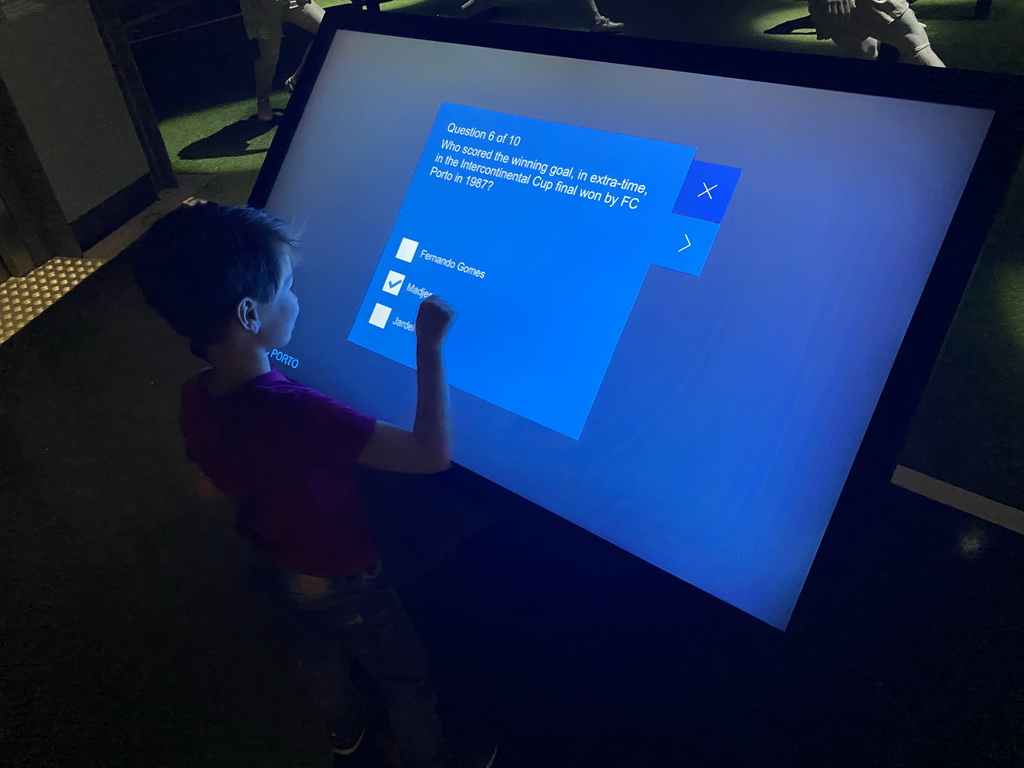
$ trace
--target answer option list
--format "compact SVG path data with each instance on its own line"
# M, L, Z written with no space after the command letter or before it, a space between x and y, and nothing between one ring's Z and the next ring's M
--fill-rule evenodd
M445 343L449 385L576 440L581 434L623 330L652 264L697 277L701 274L736 183L737 170L699 164L692 174L693 191L685 181L697 155L695 147L450 104L442 104L348 340L414 369L415 345L409 337L392 331L416 316L421 298L434 293L445 298L460 315ZM472 127L466 134L451 128Z
M376 276L364 300L364 305L372 305L367 321L368 325L381 330L394 328L408 332L415 332L415 323L405 317L415 317L420 301L435 293L416 281L431 283L431 272L439 268L471 279L486 280L486 270L433 252L412 238L402 237L394 253L394 260L382 259ZM397 264L404 261L408 266ZM415 276L422 275L422 279Z

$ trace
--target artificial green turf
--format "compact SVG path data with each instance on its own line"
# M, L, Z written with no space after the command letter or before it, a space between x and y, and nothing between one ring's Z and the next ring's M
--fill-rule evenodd
M276 122L264 123L255 119L253 100L232 102L164 120L160 127L175 172L183 174L217 174L258 171L276 132ZM271 98L271 105L281 112L287 104L288 94L276 91Z

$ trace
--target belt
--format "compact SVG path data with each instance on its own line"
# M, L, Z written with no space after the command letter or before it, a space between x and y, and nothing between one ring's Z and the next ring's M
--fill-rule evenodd
M326 596L334 592L337 585L348 583L357 580L367 580L379 576L381 572L381 563L379 559L372 569L345 576L333 577L320 577L286 571L286 580L289 592L293 596L305 599L312 599Z

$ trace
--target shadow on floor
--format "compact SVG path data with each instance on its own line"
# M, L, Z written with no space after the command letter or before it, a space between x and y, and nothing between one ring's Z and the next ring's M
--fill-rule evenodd
M816 29L809 15L805 16L781 23L764 31L765 34L781 35L784 34L815 34Z
M193 160L254 154L265 154L266 148L252 149L249 145L253 140L270 132L279 122L281 110L275 110L275 120L268 122L262 122L254 115L227 125L215 133L191 143L181 149L178 154L179 159Z

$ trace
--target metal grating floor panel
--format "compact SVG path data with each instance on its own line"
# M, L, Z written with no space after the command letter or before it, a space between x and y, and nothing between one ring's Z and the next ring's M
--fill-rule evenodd
M4 343L106 262L111 260L140 237L151 224L192 196L209 181L209 176L181 175L178 188L161 191L158 201L87 251L82 259L54 258L21 278L11 277L0 284L0 344Z
M0 344L4 343L25 326L95 271L104 262L87 259L70 259L57 257L52 259L23 277L10 277L0 285Z

